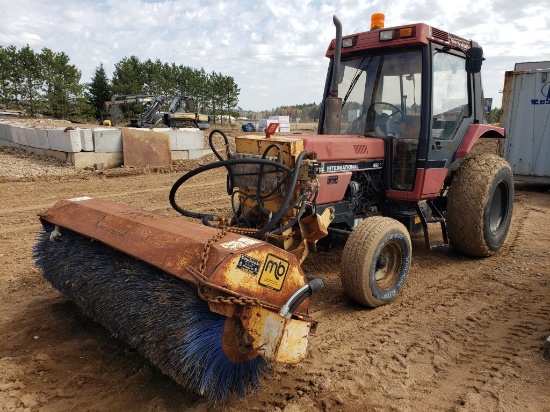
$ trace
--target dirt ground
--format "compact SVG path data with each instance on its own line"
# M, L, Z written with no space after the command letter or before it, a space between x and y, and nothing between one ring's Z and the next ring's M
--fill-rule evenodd
M410 275L402 295L394 303L372 310L358 307L343 295L339 278L341 246L309 256L304 265L305 272L324 278L325 288L311 300L311 315L320 322L317 334L311 337L307 357L301 364L290 366L276 365L270 379L265 379L259 392L244 399L232 399L223 407L186 392L150 365L147 361L82 314L42 279L32 259L32 248L40 226L37 215L60 199L82 196L102 197L134 205L168 215L175 215L167 201L169 189L181 172L171 171L146 173L83 173L37 176L17 181L0 178L0 411L328 411L550 411L550 361L543 358L543 342L550 334L550 186L516 184L514 216L511 231L503 249L492 258L472 259L446 251L424 251L422 238L413 238L413 259ZM192 187L186 199L193 209L220 207L226 201L224 176L214 174ZM0 152L1 157L16 155Z

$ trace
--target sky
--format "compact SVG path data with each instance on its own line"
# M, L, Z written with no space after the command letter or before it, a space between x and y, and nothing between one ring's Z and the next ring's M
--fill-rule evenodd
M493 107L501 107L504 72L513 69L516 62L550 60L550 25L549 0L384 0L276 0L0 0L0 45L21 48L27 45L38 53L45 47L55 52L64 52L81 72L81 82L89 82L98 66L102 63L110 79L113 73L115 64L125 57L136 56L141 62L148 59L192 67L233 77L240 89L238 106L245 110L270 110L280 106L321 102L329 61L324 55L335 32L332 18L335 14L342 23L344 35L370 30L370 15L379 12L385 13L385 27L422 22L465 38L477 41L484 49L482 76L485 97L493 97Z

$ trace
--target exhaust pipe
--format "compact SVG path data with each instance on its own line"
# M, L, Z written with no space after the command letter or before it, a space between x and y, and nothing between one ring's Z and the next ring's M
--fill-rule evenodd
M332 77L330 92L325 101L325 112L323 130L324 128L324 134L334 135L341 134L342 99L338 97L338 88L339 72L341 57L342 31L342 27L341 23L337 17L333 15L333 21L336 28L335 49L335 53L333 58Z

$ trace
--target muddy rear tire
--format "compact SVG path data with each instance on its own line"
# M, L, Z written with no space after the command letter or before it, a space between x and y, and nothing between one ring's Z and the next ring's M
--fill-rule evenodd
M448 195L446 217L449 240L453 250L466 255L477 257L490 256L500 249L506 239L510 226L513 208L514 185L512 171L507 161L499 156L491 154L481 154L464 160L460 166L452 182Z
M369 307L376 307L390 302L396 298L404 287L410 266L412 250L410 237L404 225L397 221L388 217L375 216L366 219L352 232L345 245L341 261L341 281L345 294L359 304Z

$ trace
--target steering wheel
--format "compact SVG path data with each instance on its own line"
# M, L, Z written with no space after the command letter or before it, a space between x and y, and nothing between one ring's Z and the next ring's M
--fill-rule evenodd
M403 119L403 112L395 105L390 103L379 101L381 102L374 102L369 106L368 111L372 111L374 115L375 114L382 114L385 107L387 107L391 110L391 114L388 115L389 120L393 121L396 124L400 124ZM380 111L375 109L380 108ZM398 115L400 117L393 117Z
M376 137L398 137L400 133L398 125L404 120L403 112L395 105L390 103L379 101L381 102L373 102L368 108L367 112L372 122L373 128L373 132ZM392 112L389 114L384 111L384 110Z

